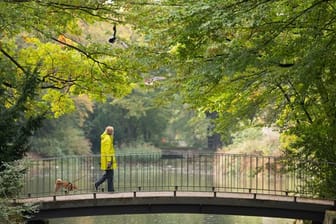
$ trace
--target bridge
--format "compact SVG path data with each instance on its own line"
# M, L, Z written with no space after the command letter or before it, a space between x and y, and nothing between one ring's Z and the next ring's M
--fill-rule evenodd
M180 154L176 157L156 153L152 154L117 155L118 167L115 171L114 182L116 193L105 192L106 184L96 191L93 184L102 174L99 168L100 155L40 159L31 161L25 177L25 183L24 188L14 203L31 202L40 203L40 211L30 221L62 217L99 215L161 213L200 213L274 217L311 220L315 223L322 223L325 218L326 212L335 210L335 202L333 198L322 197L316 183L330 182L330 176L326 175L323 168L335 165L328 163L317 163L313 161L290 161L283 158L276 157L252 155L238 155L215 153L208 154L196 153ZM79 188L71 192L65 189L55 192L55 179L67 180Z

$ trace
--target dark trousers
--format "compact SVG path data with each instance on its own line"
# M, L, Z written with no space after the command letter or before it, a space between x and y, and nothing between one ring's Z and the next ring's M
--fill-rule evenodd
M103 176L95 183L95 187L97 188L106 180L107 180L108 190L108 192L114 192L113 180L114 176L114 170L106 170Z

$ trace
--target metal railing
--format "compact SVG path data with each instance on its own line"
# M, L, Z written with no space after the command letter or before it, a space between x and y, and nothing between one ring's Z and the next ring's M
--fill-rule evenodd
M319 196L316 186L331 176L324 175L320 164L305 162L290 162L277 157L250 155L238 155L214 153L210 154L182 154L175 156L163 157L160 152L156 154L133 154L116 156L118 167L114 172L114 187L117 192L152 191L205 191L251 193L311 197ZM19 198L50 196L53 195L76 194L95 192L94 183L103 173L100 169L100 156L95 154L90 156L80 156L31 160L24 178L25 184ZM69 192L64 189L55 193L55 182L57 178L70 182L79 188ZM98 191L105 191L107 188L104 182Z

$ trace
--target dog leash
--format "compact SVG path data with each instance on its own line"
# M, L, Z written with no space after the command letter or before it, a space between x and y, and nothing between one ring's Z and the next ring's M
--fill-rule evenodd
M84 177L86 175L82 175L82 176L78 178L71 182L74 183L75 183Z

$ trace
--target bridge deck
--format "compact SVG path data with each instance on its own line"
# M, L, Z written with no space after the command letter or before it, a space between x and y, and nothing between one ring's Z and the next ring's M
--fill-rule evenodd
M35 198L17 199L16 201L20 203L26 202L30 202L32 203L36 202L40 203L43 202L66 201L86 200L95 199L110 199L133 198L138 197L142 198L151 197L149 198L158 197L200 197L209 198L213 197L220 198L250 199L261 200L282 201L291 202L304 203L326 205L334 206L334 200L327 200L307 198L288 196L282 196L262 194L238 193L207 192L176 192L132 192L110 193L101 193L97 192L89 194L72 194L55 196L39 197Z
M287 218L312 220L322 224L326 210L333 210L335 201L292 197L288 196L276 196L256 194L240 193L193 192L124 192L122 193L97 193L77 195L69 195L24 199L18 199L18 203L27 202L40 203L41 206L40 211L33 219L45 219L63 217L106 215L131 214L160 213L196 213L217 214L238 215L257 216Z

